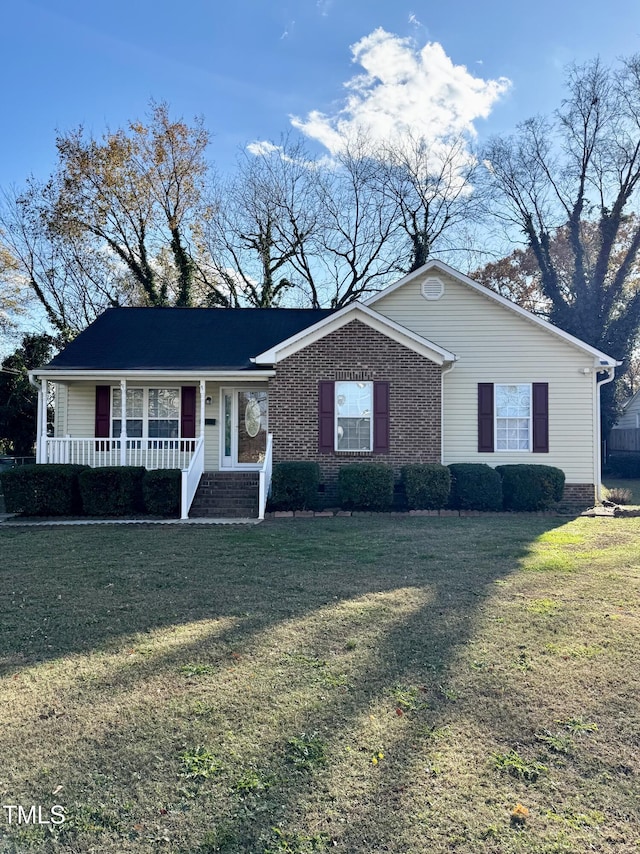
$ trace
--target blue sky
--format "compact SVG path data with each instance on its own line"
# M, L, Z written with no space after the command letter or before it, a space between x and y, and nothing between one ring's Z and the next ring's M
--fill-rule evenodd
M96 136L145 115L150 98L168 101L173 117L202 115L213 136L210 157L222 173L231 168L238 148L259 140L277 141L291 126L291 116L318 149L331 145L331 137L364 116L424 129L446 120L445 111L457 115L455 127L474 128L481 138L513 129L516 122L538 112L549 112L560 104L564 65L599 55L607 62L640 51L640 4L635 0L538 0L537 4L502 0L405 3L401 0L291 0L281 3L270 0L187 0L181 4L158 0L111 0L102 4L83 0L23 0L3 4L2 97L3 130L0 134L0 187L23 183L30 172L43 179L55 165L55 134L82 124Z

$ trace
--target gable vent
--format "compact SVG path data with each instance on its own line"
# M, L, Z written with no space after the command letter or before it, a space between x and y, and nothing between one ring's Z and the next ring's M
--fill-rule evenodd
M434 277L428 277L422 284L421 291L424 298L428 300L436 300L442 297L444 290L444 285L441 279Z

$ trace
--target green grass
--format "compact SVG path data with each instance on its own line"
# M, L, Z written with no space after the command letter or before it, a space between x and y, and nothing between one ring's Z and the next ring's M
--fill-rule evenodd
M516 517L477 518L362 517L271 522L251 528L165 527L0 528L0 803L65 807L67 821L59 826L10 825L0 811L0 853L254 854L323 852L414 854L567 854L640 852L640 718L637 658L640 640L640 519Z

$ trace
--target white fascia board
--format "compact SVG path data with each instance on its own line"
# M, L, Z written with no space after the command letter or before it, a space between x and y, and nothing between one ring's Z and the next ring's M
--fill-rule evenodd
M594 357L594 366L602 370L608 367L617 367L623 363L594 348L583 341L548 322L486 287L480 284L441 261L432 259L420 268L408 274L401 279L366 300L364 304L369 306L411 281L422 276L428 272L436 270L457 280L489 299L491 299L571 344Z
M146 379L150 381L171 380L195 381L200 379L215 380L221 380L246 383L258 380L263 380L275 376L275 370L227 371L200 371L178 370L164 371L142 370L115 370L111 371L101 370L57 370L44 368L29 371L29 377L44 379L50 381L91 380L118 381L131 378L137 380Z
M440 365L446 362L456 362L456 355L406 328L359 302L354 302L326 318L283 341L252 359L255 364L264 365L273 365L335 331L354 320L358 320L389 338Z

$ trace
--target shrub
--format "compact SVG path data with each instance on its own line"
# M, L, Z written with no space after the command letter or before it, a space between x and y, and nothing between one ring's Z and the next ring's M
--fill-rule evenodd
M491 467L485 464L471 463L457 463L448 465L451 475L451 488L449 504L452 508L456 509L486 511L498 511L502 509L502 485L500 475Z
M181 471L177 469L160 469L156 470L145 471L142 482L143 501L145 509L149 514L168 517L175 517L180 515L181 491Z
M607 488L603 486L603 498L613 503L620 505L631 505L633 496L631 489L620 487Z
M630 453L613 455L608 458L607 467L612 476L625 479L632 479L640 478L640 454Z
M389 509L393 503L394 489L394 481L393 470L387 465L380 463L362 463L343 466L339 471L338 480L338 493L341 506L345 509L380 511Z
M320 475L319 467L316 462L284 462L276 463L273 468L271 494L269 502L270 508L277 510L312 510L318 508L318 491Z
M67 464L34 464L8 469L0 474L0 478L7 512L31 516L78 515L81 511L81 503L78 482L78 474L86 469L82 466Z
M84 514L94 516L122 516L143 511L142 483L145 472L144 467L121 466L86 469L78 477Z
M451 484L451 475L449 470L446 466L439 464L412 464L401 468L401 480L404 487L409 509L437 509L446 507L450 492Z
M502 480L504 509L514 511L533 511L547 509L562 499L565 477L563 470L550 466L533 464L515 464L495 467Z

